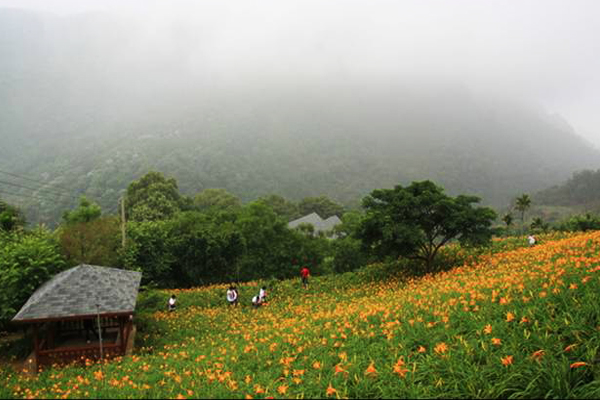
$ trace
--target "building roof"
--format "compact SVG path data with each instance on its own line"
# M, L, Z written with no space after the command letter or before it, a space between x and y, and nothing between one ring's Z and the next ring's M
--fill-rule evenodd
M102 315L111 314L124 314L133 313L136 303L138 291L141 279L141 272L130 271L113 268L82 264L58 274L38 288L13 319L14 322L30 322L44 320L54 320L96 315L98 312Z
M313 224L315 233L329 231L342 222L339 217L335 215L328 218L324 220L315 212L295 220L288 223L288 227L291 229L298 227L301 224Z
M341 219L336 215L333 215L322 222L322 230L328 231L331 230L337 225L342 223Z
M301 224L312 224L315 228L316 231L321 224L323 220L322 219L316 212L312 212L314 213L309 214L298 219L292 221L288 223L288 227L291 229L298 227Z

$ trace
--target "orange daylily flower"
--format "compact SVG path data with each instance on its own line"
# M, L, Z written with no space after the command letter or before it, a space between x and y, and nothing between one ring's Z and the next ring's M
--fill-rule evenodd
M513 321L515 318L514 314L510 312L507 312L506 317L506 321L509 322Z
M564 352L568 352L570 351L578 345L576 344L573 344L566 346L564 350Z
M341 364L337 364L335 367L335 374L337 375L339 373L347 373L347 371L343 369L340 365Z
M544 356L545 352L544 350L536 350L531 356L531 358L539 361L543 356Z
M326 395L329 396L330 396L334 395L337 391L336 389L332 387L331 383L330 383L326 391Z
M588 365L586 362L581 362L575 362L570 365L570 368L573 369Z
M485 334L491 334L492 332L492 326L489 324L485 326L484 330L483 330Z
M507 366L512 364L513 362L513 357L514 356L511 355L501 358L501 361L504 366Z
M284 384L284 385L279 386L277 390L279 394L285 395L289 387L288 386Z
M435 346L434 351L439 354L443 354L444 353L448 350L448 346L443 342L439 343Z
M501 339L497 338L492 338L491 340L492 344L497 346L501 345Z
M377 375L377 371L375 367L374 366L374 362L371 362L371 363L365 371L364 375L371 376Z

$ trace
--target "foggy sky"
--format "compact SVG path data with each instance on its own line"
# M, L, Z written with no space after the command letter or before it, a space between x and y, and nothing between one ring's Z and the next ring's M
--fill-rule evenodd
M136 25L143 38L137 43L155 56L176 57L172 61L186 70L211 74L212 79L237 84L265 79L279 86L299 82L324 83L332 79L384 85L388 82L451 82L468 87L473 93L490 93L509 96L539 105L549 112L555 112L565 117L579 134L600 148L600 2L594 0L436 1L318 0L227 1L89 0L0 0L0 7L22 8L53 13L66 18L74 14L100 12L117 16ZM173 53L173 43L181 47Z

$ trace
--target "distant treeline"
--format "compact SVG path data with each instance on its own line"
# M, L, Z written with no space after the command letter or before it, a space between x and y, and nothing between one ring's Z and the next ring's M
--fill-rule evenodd
M446 243L459 243L464 246L482 246L488 244L493 235L524 231L524 216L532 202L526 194L517 199L520 227L509 213L502 218L506 226L502 228L496 214L491 208L477 206L479 198L467 195L450 196L444 193L444 189L430 181L414 182L407 186L396 185L393 189L376 189L363 199L361 210L348 210L325 196L306 198L297 204L277 195L270 195L245 204L224 189L206 189L193 198L180 193L176 180L157 172L150 172L129 184L123 203L124 225L116 213L104 215L99 205L82 196L78 206L63 213L61 224L53 231L43 227L28 230L21 210L0 200L0 300L0 325L7 322L39 285L61 270L81 263L110 266L142 271L143 285L159 287L190 287L223 282L284 279L298 276L301 266L307 266L315 275L348 272L376 261L397 261L400 257L408 261L402 265L416 273L426 273L438 268L436 257ZM525 228L533 232L552 229L581 230L600 229L600 219L592 214L573 218L554 228L538 218ZM324 218L334 215L341 217L342 223L329 232L315 232L312 226L302 224L293 230L287 226L290 220L313 212Z
M537 203L548 205L567 206L581 206L586 205L593 209L600 209L600 169L595 171L591 170L585 170L575 173L568 181L563 184L554 186L548 189L538 192L534 197Z

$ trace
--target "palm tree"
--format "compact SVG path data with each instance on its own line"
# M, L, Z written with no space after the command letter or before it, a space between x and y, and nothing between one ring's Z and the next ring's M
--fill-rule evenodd
M522 196L517 198L515 208L519 211L521 212L521 221L523 224L524 220L524 216L525 212L528 208L530 208L532 201L528 194L523 194Z

